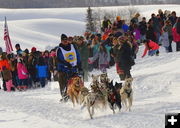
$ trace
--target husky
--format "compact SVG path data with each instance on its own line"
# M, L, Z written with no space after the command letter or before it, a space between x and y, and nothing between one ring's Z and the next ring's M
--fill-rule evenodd
M126 110L132 111L131 110L131 108L133 100L133 95L132 84L133 78L127 78L126 77L125 82L123 86L120 90L120 94L122 103L126 106ZM128 104L127 106L127 102L128 100Z

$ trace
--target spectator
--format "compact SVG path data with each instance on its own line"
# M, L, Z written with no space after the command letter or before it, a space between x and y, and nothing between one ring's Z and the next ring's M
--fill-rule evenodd
M17 55L22 54L22 51L20 47L20 44L16 44L15 46Z
M180 17L179 17L176 22L176 23L173 28L172 30L173 34L173 39L175 43L176 41L176 51L180 51Z
M142 56L143 58L146 54L148 50L148 55L151 56L152 56L158 51L159 47L159 45L151 40L144 40L144 42L143 42L145 46L144 52Z

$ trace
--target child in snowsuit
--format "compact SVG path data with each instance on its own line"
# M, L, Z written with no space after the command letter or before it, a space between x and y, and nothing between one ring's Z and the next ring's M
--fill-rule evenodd
M24 63L23 62L22 58L18 58L17 69L19 81L19 84L17 88L20 90L26 90L28 85L28 73L27 68L26 68Z
M48 68L46 64L45 65L45 61L43 57L40 57L39 60L39 62L36 66L37 72L37 76L40 82L41 86L41 87L45 87L46 79L48 76Z

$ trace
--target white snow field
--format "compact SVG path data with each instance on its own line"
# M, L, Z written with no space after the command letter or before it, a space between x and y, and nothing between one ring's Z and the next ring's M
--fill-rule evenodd
M134 98L132 110L131 112L127 112L123 106L122 111L115 114L108 108L105 110L96 110L95 113L94 119L90 119L86 108L82 109L80 105L73 106L71 102L63 103L59 102L60 97L58 83L54 82L49 83L46 87L42 89L28 90L24 92L10 92L10 93L0 90L0 128L165 128L165 113L180 112L180 70L179 66L180 62L180 53L175 51L175 45L173 42L173 53L165 53L164 48L160 48L160 55L157 56L141 58L144 47L141 47L137 56L136 64L131 70L133 78L134 78L133 85ZM68 35L81 35L85 29L85 19L86 9L76 8L68 8L66 9L0 9L0 25L2 29L0 29L0 36L1 46L4 47L3 32L4 16L7 16L10 35L12 40L13 46L17 43L21 44L23 49L26 48L30 49L33 45L39 49L43 50L48 46L56 46L59 42L61 33L65 33ZM152 12L156 13L159 8L173 11L176 11L178 16L180 16L180 5L150 5L148 6L138 6L141 12L146 16L150 16ZM119 78L116 73L115 66L108 70L108 76L115 81L119 81ZM84 85L89 86L91 79ZM94 71L93 74L99 74L99 71Z

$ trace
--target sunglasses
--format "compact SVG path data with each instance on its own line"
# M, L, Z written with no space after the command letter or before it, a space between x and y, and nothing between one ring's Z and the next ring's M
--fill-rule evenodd
M67 41L69 39L63 39L63 41Z

